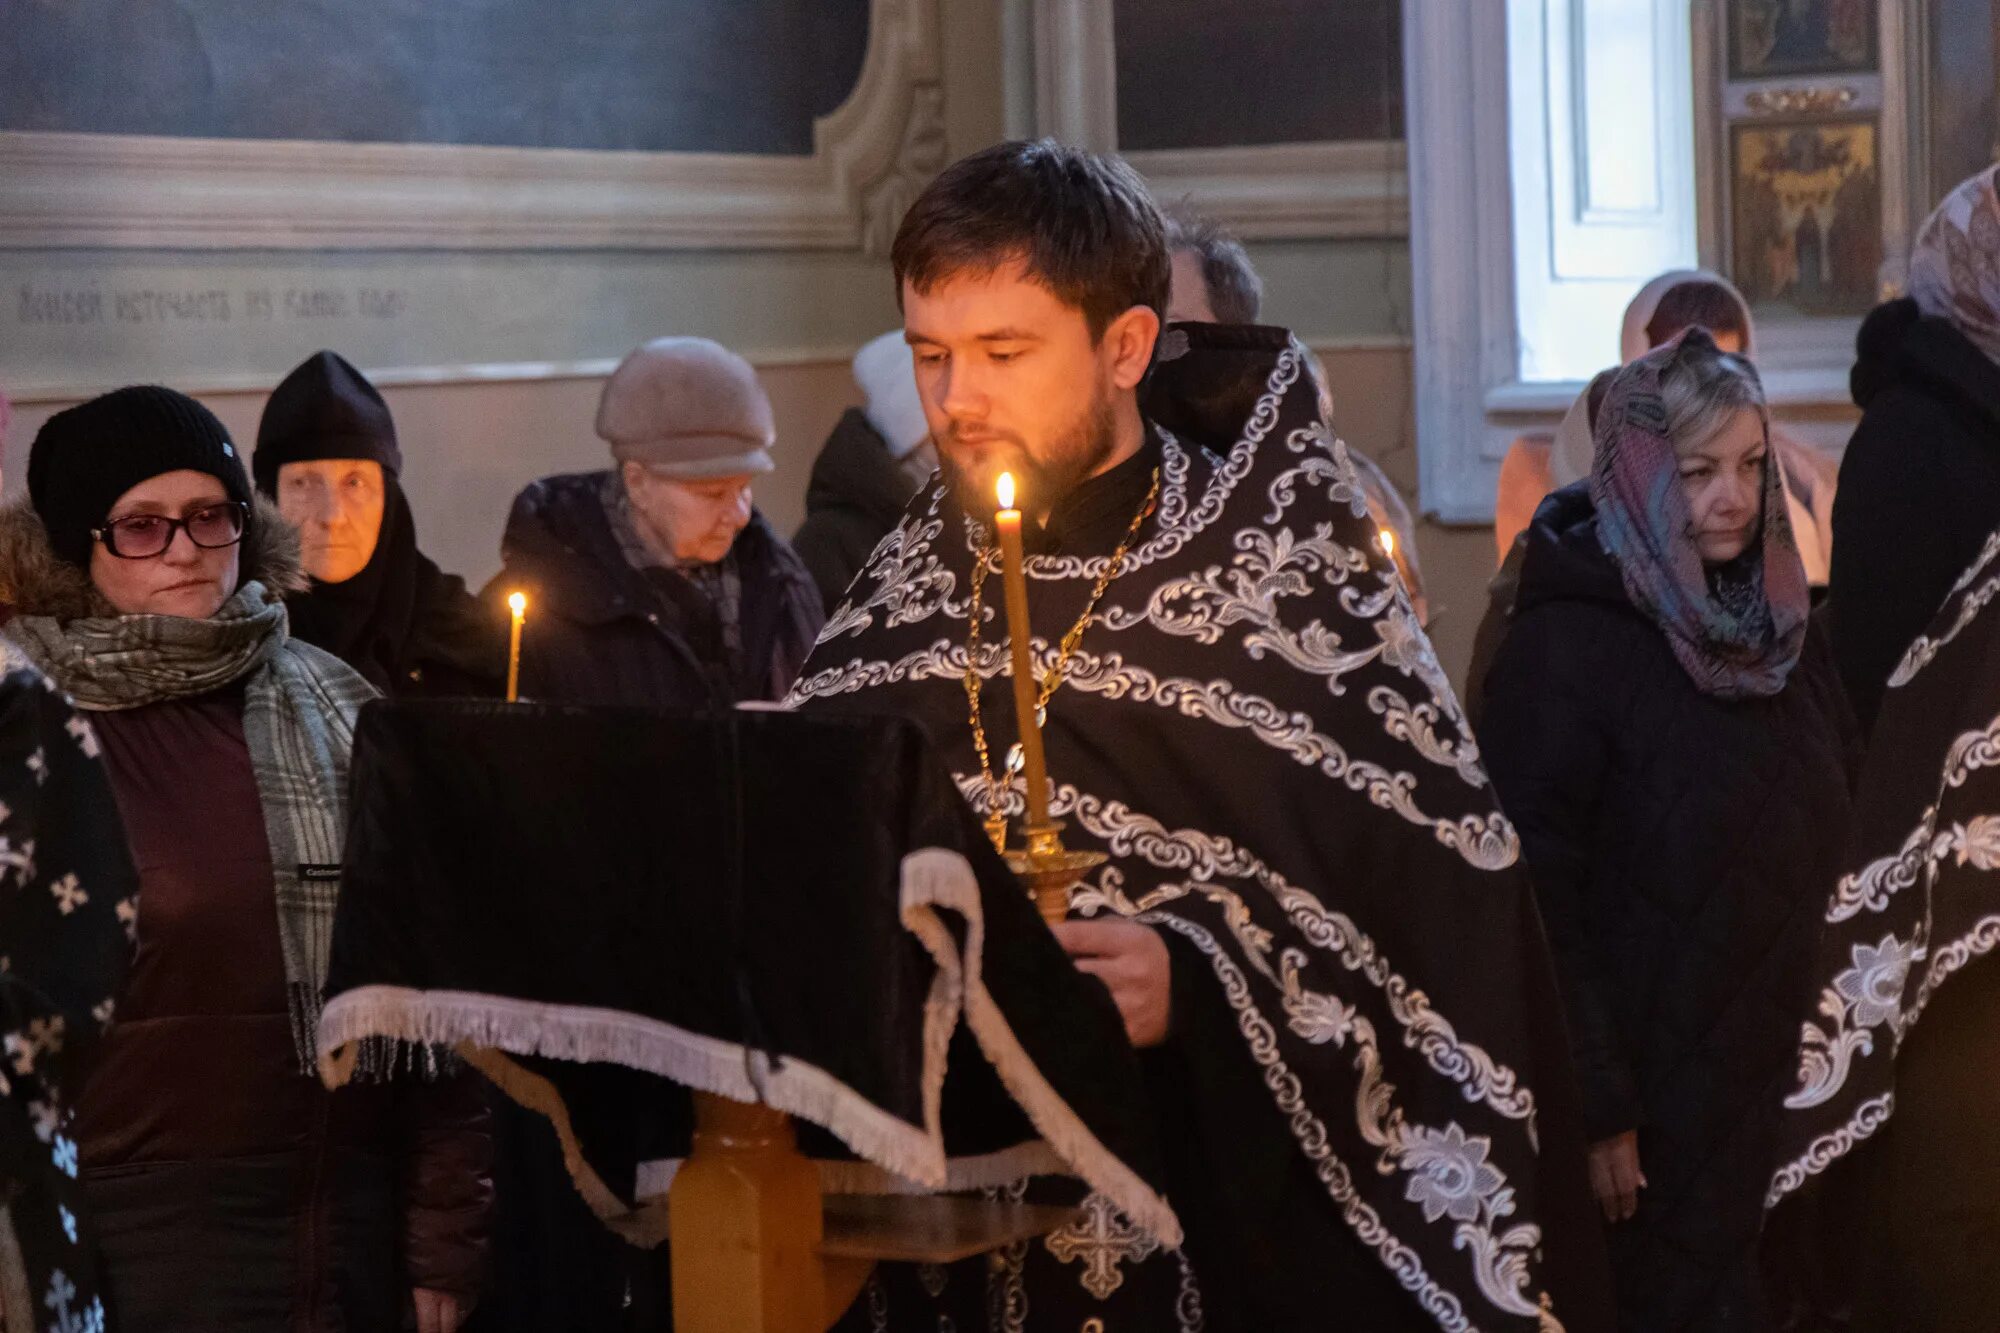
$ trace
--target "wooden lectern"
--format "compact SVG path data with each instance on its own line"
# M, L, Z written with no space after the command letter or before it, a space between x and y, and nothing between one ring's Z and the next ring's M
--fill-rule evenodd
M1104 990L1076 972L913 725L896 720L757 713L676 717L644 710L433 703L371 703L357 728L350 835L321 1035L322 1074L338 1084L362 1042L449 1047L555 1126L573 1180L599 1217L634 1244L671 1243L675 1326L683 1333L821 1333L845 1312L879 1262L950 1263L1060 1228L1071 1210L968 1197L966 1180L1073 1174L1166 1244L1179 1243L1178 1223L1164 1201L1137 1062ZM689 1090L693 1110L664 1207L632 1208L605 1187L570 1125L561 1072L579 1061L623 1064ZM814 1121L837 1160L815 1161L800 1150L797 1118Z

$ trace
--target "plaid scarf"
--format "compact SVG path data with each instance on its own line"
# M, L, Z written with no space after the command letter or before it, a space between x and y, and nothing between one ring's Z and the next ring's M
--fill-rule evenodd
M336 906L345 829L348 770L356 714L376 693L362 677L330 655L289 637L285 606L262 583L246 583L211 619L142 615L87 617L61 621L43 615L18 618L7 627L10 637L85 711L116 711L205 694L247 677L244 730L272 859L275 897L296 1052L303 1072L316 1071L316 1038Z
M657 577L681 577L713 607L718 622L724 665L732 681L740 680L743 661L741 622L742 582L734 547L719 562L663 561L651 551L638 532L628 496L618 472L607 473L603 499L612 531L628 565L650 581Z
M1661 628L1676 658L1700 692L1725 700L1772 696L1781 691L1802 650L1809 607L1808 584L1793 536L1775 455L1766 455L1760 535L1743 556L1716 570L1708 570L1688 533L1692 517L1679 480L1677 458L1660 389L1663 373L1685 349L1717 354L1706 332L1695 328L1617 371L1595 422L1596 453L1590 484L1601 544L1616 565L1631 603Z

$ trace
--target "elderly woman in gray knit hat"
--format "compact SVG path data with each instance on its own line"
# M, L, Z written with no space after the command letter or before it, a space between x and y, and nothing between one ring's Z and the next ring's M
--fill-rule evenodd
M6 635L89 716L139 877L138 909L123 914L137 951L75 1114L83 1194L97 1225L107 1307L114 1326L163 1333L270 1333L417 1328L422 1333L451 1333L478 1291L489 1197L484 1110L469 1075L424 1082L363 1081L329 1094L316 1076L315 1039L341 868L347 770L357 709L375 692L345 664L290 637L282 597L303 585L297 535L253 488L227 429L200 403L163 387L125 388L53 416L37 434L28 465L29 501L0 510L0 579L17 605Z
M546 700L687 707L782 698L815 638L823 616L822 601L803 564L753 507L753 481L773 470L774 423L768 400L747 361L706 338L662 338L630 353L606 383L595 431L611 447L613 470L543 478L517 496L503 539L505 569L488 594L524 590L532 602L521 660L521 693Z

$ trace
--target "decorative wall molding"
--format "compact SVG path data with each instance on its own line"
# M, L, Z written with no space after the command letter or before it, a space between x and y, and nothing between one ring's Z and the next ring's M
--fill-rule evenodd
M862 249L871 255L888 256L903 217L932 178L947 165L948 148L944 117L944 94L941 84L933 82L916 85L898 152L886 172L862 190Z
M617 152L467 146L322 143L0 131L0 248L376 249L885 248L900 212L944 157L939 0L873 0L868 47L857 84L846 102L816 122L812 156Z
M1929 103L1924 37L1926 6L1891 3L1881 5L1880 55L1884 84L1879 153L1883 208L1884 263L1878 281L1883 298L1901 292L1907 282L1909 253L1917 226L1933 207L1927 181L1930 154L1924 144L1924 109Z
M1034 0L1036 119L1038 133L1097 151L1112 151L1116 145L1116 88L1113 10L1111 0Z
M1246 239L1400 237L1408 235L1408 184L1402 140L1382 140L1134 152L1126 155L1164 201L1190 196L1202 212ZM1036 0L1035 23L1037 132L1104 152L1117 146L1115 33L1111 0Z
M1408 141L1415 401L1420 507L1446 522L1478 523L1492 519L1500 457L1514 430L1487 415L1488 393L1518 378L1507 72L1507 7L1497 2L1464 6L1415 3L1403 5L1406 117Z
M1853 85L1832 87L1798 87L1752 88L1743 93L1743 106L1749 115L1782 117L1834 115L1852 110L1861 102L1861 94Z
M492 362L363 368L364 375L378 388L530 383L606 379L622 361L621 357L535 362ZM847 346L800 346L742 353L758 370L849 365L858 348ZM174 388L196 397L268 394L281 376L253 373L197 376L174 380ZM8 385L9 398L17 405L74 403L84 401L120 386L116 383L37 383L31 381Z
M368 380L379 388L535 383L607 379L621 361L619 357L533 362L492 362L363 368ZM743 349L743 356L759 371L848 367L859 348L848 344ZM13 381L6 386L11 401L19 406L68 405L88 400L117 387L123 381L93 383ZM1407 355L1412 347L1409 339L1398 335L1353 335L1308 338L1307 345L1331 363L1350 355ZM175 379L175 387L198 398L267 394L275 387L278 377L270 374L246 373Z
M1134 152L1126 155L1164 201L1190 196L1205 214L1247 239L1402 237L1409 233L1408 177L1402 140L1256 146L1252 147Z
M1725 141L1725 120L1721 103L1724 70L1722 0L1690 0L1693 71L1694 143L1695 148L1698 247L1702 266L1718 272L1726 272L1727 196L1726 180L1729 169Z

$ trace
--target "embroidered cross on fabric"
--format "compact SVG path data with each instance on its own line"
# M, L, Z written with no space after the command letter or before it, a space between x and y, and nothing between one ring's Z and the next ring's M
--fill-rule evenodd
M1099 1300L1108 1299L1123 1283L1122 1265L1143 1261L1158 1249L1158 1240L1132 1226L1103 1195L1093 1193L1083 1206L1083 1217L1046 1237L1045 1246L1060 1263L1082 1262L1080 1281L1086 1291Z
M75 874L69 873L50 883L50 891L61 914L65 916L71 915L77 907L88 903L89 897Z

